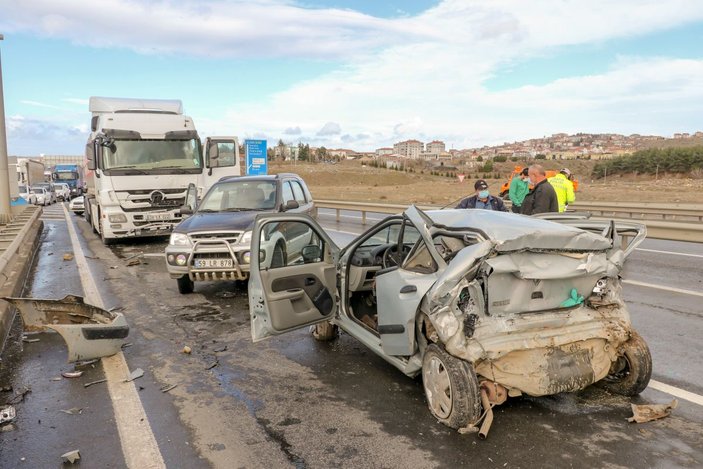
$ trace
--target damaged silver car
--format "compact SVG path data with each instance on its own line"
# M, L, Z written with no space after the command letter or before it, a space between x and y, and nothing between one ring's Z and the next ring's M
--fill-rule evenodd
M651 356L645 342L633 329L621 292L620 273L626 258L647 234L643 224L563 218L560 222L486 210L441 210L424 212L413 206L403 214L388 217L340 250L324 230L308 216L291 214L261 214L257 219L252 241L253 252L277 229L309 231L311 242L294 252L290 246L287 265L263 267L253 259L249 292L252 338L256 341L313 324L313 335L320 340L333 339L339 327L409 376L421 375L430 411L441 422L455 429L474 431L485 414L484 427L490 424L492 406L503 403L509 396L541 396L577 391L596 383L613 392L630 396L645 390L651 376Z

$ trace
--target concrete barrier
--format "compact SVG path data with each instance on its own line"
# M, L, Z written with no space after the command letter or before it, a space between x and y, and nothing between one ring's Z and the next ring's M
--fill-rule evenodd
M24 284L30 270L34 256L37 250L43 226L43 222L39 218L42 212L39 207L31 206L26 206L24 210L13 218L10 222L0 228L0 297L21 295ZM14 319L15 311L7 302L0 300L0 353L4 348L5 343Z

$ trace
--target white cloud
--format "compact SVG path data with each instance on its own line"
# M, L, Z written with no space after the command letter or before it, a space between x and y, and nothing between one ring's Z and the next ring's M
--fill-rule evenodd
M317 136L325 137L330 136L337 135L341 133L341 128L339 124L334 122L328 122L317 132Z

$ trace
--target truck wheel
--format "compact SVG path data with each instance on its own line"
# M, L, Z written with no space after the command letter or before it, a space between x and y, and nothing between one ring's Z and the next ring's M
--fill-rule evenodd
M337 337L338 333L338 327L328 321L320 323L310 326L310 331L315 339L319 341L330 341Z
M631 331L630 338L622 347L622 355L615 364L615 370L611 369L611 373L598 383L600 386L608 391L625 396L634 396L639 394L647 387L651 377L652 367L652 359L648 346L642 337L636 331Z
M184 294L191 294L194 290L194 282L190 279L188 275L183 275L177 279L178 289L179 293Z
M476 422L480 418L482 408L478 380L472 366L467 362L451 356L435 344L429 344L423 357L422 374L425 393L430 412L442 423L452 428L457 429L465 427Z

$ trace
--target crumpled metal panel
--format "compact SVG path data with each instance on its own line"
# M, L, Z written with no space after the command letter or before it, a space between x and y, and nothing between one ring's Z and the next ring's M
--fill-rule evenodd
M23 320L25 331L34 332L44 332L49 329L58 332L64 339L68 347L68 361L72 362L97 358L113 355L121 350L129 331L129 327L123 314L118 312L111 312L83 302L83 298L71 294L61 299L11 298L2 298L16 307L19 311Z

